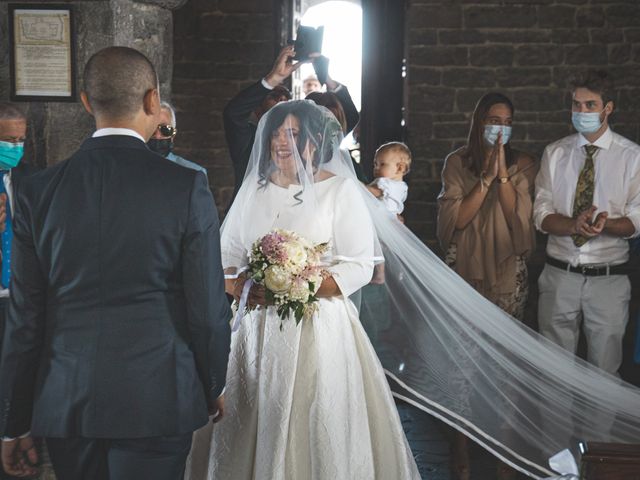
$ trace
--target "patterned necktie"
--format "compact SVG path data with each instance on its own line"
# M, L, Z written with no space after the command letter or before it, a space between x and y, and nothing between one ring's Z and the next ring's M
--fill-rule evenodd
M585 145L586 156L585 163L581 171L577 182L574 200L573 215L575 219L579 214L588 209L593 205L594 187L594 179L595 175L593 159L595 154L599 147L592 145ZM578 248L585 244L589 239L578 234L573 234L572 237L574 243Z

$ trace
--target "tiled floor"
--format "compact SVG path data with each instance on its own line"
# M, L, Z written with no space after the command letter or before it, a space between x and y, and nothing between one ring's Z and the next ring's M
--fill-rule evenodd
M403 402L398 402L397 404L402 423L423 480L449 480L449 442L445 434L446 428L443 424L426 413L414 407ZM471 464L472 480L491 480L495 478L494 474L496 466L495 460L481 449L477 447L471 447ZM39 480L55 480L50 464L45 454L43 470Z
M419 468L420 473L423 480L450 480L449 463L449 441L446 434L447 429L442 423L423 411L403 402L396 402L404 430ZM496 460L483 449L471 444L471 480L492 480L496 478ZM55 480L50 464L45 455L43 469L39 480ZM524 480L528 477L520 475L517 480Z
M404 430L414 455L423 480L450 480L449 463L449 441L445 433L448 429L441 422L428 414L408 404L398 401L397 405ZM471 462L471 480L492 480L496 478L496 473L497 464L495 458L480 447L470 444ZM516 475L517 480L529 478L523 475Z

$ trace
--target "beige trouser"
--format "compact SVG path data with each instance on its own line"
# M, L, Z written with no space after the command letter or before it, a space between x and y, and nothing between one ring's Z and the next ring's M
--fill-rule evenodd
M628 319L628 311L631 289L629 278L624 275L598 276L585 276L579 273L569 272L546 264L538 281L539 290L538 311L538 320L540 333L565 349L575 354L577 349L580 328L582 324L587 343L587 361L607 372L616 375L622 361L622 340Z

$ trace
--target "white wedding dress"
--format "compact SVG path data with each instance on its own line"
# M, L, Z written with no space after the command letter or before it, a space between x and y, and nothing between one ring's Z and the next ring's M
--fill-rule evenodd
M221 228L221 258L228 275L237 275L247 264L247 253L255 240L274 228L290 229L314 242L331 241L331 272L343 296L320 300L318 314L298 326L286 320L282 328L273 307L246 315L233 337L227 382L225 418L211 430L211 426L196 432L186 475L187 480L302 480L419 479L381 364L396 396L446 422L507 463L533 478L545 478L553 474L547 459L568 447L577 456L578 440L636 444L640 435L640 390L602 372L522 325L483 297L450 269L357 181L349 155L339 149L342 129L332 113L305 100L279 103L260 119L245 179ZM377 358L348 296L370 282L374 263L384 255L382 282L365 287L359 310L374 342Z
M246 251L256 239L274 228L293 230L314 242L329 241L333 248L332 256L356 261L341 260L329 268L344 295L320 300L318 311L311 320L304 320L297 327L294 320L281 322L273 307L255 310L243 318L239 330L233 334L225 398L225 418L213 427L210 451L200 445L207 430L197 436L185 478L192 480L203 480L206 467L207 479L260 480L308 479L327 480L420 479L418 471L402 429L398 413L382 368L358 318L358 313L348 296L371 280L373 263L354 260L360 258L372 258L374 253L373 226L360 192L352 179L332 177L316 184L317 203L314 218L300 218L293 207L299 186L283 188L271 183L257 193L251 218L243 218L244 225L251 225L251 234L225 231L225 236Z

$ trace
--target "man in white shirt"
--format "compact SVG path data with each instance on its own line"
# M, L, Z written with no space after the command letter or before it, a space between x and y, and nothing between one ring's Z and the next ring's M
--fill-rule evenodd
M569 351L576 353L581 321L586 338L589 362L612 374L616 374L622 360L622 339L628 319L630 288L626 265L629 255L628 240L640 234L640 146L612 131L607 122L614 108L612 84L607 74L601 71L589 71L574 80L572 87L572 123L578 132L553 143L545 149L536 183L536 196L534 206L534 220L537 228L548 236L546 265L539 279L539 294L538 317L540 333Z

